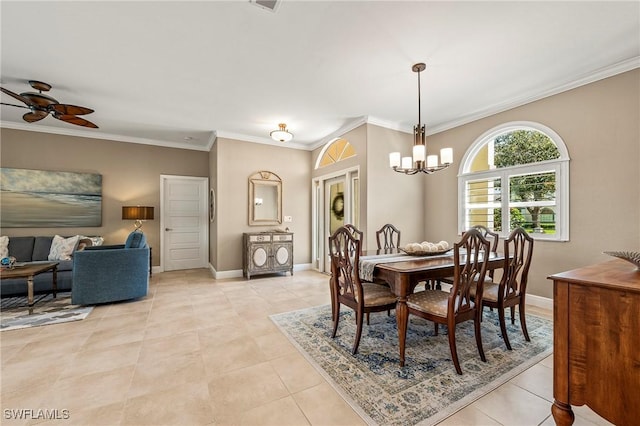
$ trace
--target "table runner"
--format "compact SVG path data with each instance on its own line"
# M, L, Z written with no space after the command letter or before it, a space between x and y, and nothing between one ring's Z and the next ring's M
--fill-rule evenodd
M360 256L359 271L360 279L364 281L373 281L373 278L375 266L381 263L390 263L411 260L418 259L444 257L451 256L451 253L447 252L439 255L412 256L402 253L388 254L380 255Z

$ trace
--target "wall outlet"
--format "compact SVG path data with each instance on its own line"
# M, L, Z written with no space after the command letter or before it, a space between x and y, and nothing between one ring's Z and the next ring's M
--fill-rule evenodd
M292 216L284 216L284 222L292 222Z

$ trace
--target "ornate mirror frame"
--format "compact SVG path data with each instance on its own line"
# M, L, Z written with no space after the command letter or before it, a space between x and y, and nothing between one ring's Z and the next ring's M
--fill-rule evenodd
M258 171L249 177L249 226L261 226L278 225L282 223L282 181L278 175L269 171Z

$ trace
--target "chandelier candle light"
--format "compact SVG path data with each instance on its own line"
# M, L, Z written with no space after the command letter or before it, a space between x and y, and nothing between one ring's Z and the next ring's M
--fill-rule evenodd
M440 152L440 159L443 163L439 163L438 155L427 155L426 144L425 140L426 136L426 132L425 125L421 124L420 76L420 72L426 68L425 63L419 63L412 66L412 70L418 74L418 124L414 126L414 141L412 157L401 157L401 152L393 152L389 154L390 167L397 172L412 175L419 173L431 174L438 171L446 169L453 161L453 152L452 148L443 148Z

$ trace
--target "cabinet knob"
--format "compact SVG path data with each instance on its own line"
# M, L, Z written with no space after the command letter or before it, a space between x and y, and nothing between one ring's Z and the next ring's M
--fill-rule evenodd
M171 231L174 229L170 228L165 228L165 231L169 232L167 231Z

